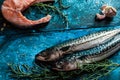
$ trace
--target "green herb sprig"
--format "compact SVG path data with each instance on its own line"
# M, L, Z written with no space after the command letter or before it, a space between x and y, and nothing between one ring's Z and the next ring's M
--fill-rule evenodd
M62 0L58 0L57 2L58 2L60 9L67 9L71 6L64 6Z
M106 76L114 70L119 67L120 67L120 64L114 63L110 61L106 60L101 62L91 64L87 64L82 67L81 69L73 71L65 72L57 72L56 70L56 72L46 68L42 68L36 65L37 66L31 67L30 66L23 64L25 65L18 65L10 64L8 65L11 73L10 76L12 78L18 79L22 79L26 80L24 79L40 80L66 80L74 78L79 77L83 80L97 80L102 77L105 76ZM85 71L85 75L84 73Z
M59 7L54 6L50 4L38 3L32 6L36 6L40 8L40 9L43 8L42 10L44 11L40 11L44 14L48 14L52 12L53 13L55 13L59 15L63 18L64 21L62 22L66 24L66 28L68 28L69 22L67 17L64 13L63 15L63 12L60 10L67 9L71 6L65 6L62 4L62 0L58 0L57 3L58 1Z
M66 15L65 16L61 10L66 9L67 9L71 6L64 6L62 0L57 0L57 2L59 6L60 7L57 7L53 5L50 3L47 4L43 3L38 3L32 6L36 6L40 8L41 9L43 10L39 10L44 14L53 13L55 13L59 15L63 18L63 22L65 25L67 29L69 23ZM3 17L1 11L0 13L0 20L4 21L3 22L2 25L3 23L3 27L0 28L0 32L4 31L6 27L10 27L12 25L8 23L7 24ZM29 7L29 9L30 9L30 8Z

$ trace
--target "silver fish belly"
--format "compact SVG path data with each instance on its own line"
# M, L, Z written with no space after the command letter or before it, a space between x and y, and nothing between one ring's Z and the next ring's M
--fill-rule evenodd
M95 33L82 37L76 39L70 40L54 46L49 48L45 50L44 50L36 55L36 60L43 61L53 61L57 60L64 55L67 54L73 53L73 52L87 49L92 48L99 45L104 43L110 39L117 34L120 33L120 29L115 29L113 30L103 31Z
M91 49L79 52L77 52L73 54L69 55L64 58L61 59L55 63L55 68L53 68L54 70L61 71L68 71L78 69L80 69L80 66L84 66L82 65L87 64L95 62L100 61L110 56L120 49L120 34L116 36L111 40L109 41L104 44L102 44L98 46ZM79 67L78 65L79 63Z

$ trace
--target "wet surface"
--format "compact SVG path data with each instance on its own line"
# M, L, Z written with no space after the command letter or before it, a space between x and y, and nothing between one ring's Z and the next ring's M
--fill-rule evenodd
M105 29L98 28L97 29L77 30L66 31L56 32L49 32L33 33L33 34L31 33L18 35L6 36L0 36L0 60L1 58L0 62L1 66L0 64L0 80L10 80L10 78L6 75L9 75L5 72L9 69L8 68L7 64L11 63L15 64L19 64L23 65L21 64L33 65L34 63L35 55L39 52L47 48L59 43L63 42L63 41L75 38L86 35L92 33L102 30L107 30L104 28ZM112 80L115 76L119 78L115 80L119 80L120 78L118 77L119 75L119 73L118 73L120 69L119 69L117 70L116 70L107 77L108 79L106 80ZM116 52L118 53L114 53L116 54L112 56L112 60L115 62L120 63L120 55L119 57L120 53L120 52ZM120 28L120 26L119 26L115 28ZM115 74L117 75L112 75Z
M10 80L6 71L8 70L7 64L9 63L20 64L24 64L33 65L34 63L35 55L39 52L49 47L64 41L86 35L92 33L102 30L104 30L112 28L120 28L120 9L119 11L120 5L119 6L120 2L119 0L109 0L109 3L108 0L64 0L64 4L68 5L72 5L69 9L63 10L63 13L67 15L68 16L69 24L68 28L71 29L75 29L77 30L66 30L66 26L61 22L63 22L61 18L58 17L60 16L54 15L51 21L43 28L29 29L19 29L14 27L13 25L8 27L4 27L4 30L0 31L0 80ZM104 4L108 4L114 6L118 11L117 15L114 17L112 21L103 21L99 22L95 21L94 16L95 18L95 14L100 12L100 10L99 8ZM108 80L113 80L116 76L116 80L120 80L119 74L120 69L119 68L114 71L108 76L105 78ZM42 16L40 15L35 15L40 12L38 11L37 13L34 8L30 10L33 12L31 13L26 13L26 16L31 19L37 19ZM120 63L120 52L117 52L111 59L115 62ZM4 24L5 23L10 24L4 20L0 20L0 28L3 28ZM77 29L78 28L87 28L89 29ZM57 30L65 30L67 31L55 31ZM100 27L98 28L90 28L91 27ZM1 5L2 4L2 0L0 0Z
M63 14L67 16L69 24L68 23L68 27L65 23L62 22L64 22L61 16L56 14L53 12L51 13L52 17L51 21L47 24L41 25L37 25L40 27L37 27L37 31L48 31L59 30L72 29L85 28L98 27L102 27L100 28L106 27L119 26L120 24L120 9L119 11L120 7L120 1L118 0L89 0L65 0L65 1L63 0L63 5L70 6L68 9L64 9L62 10ZM105 4L115 7L117 10L117 14L114 18L110 20L96 21L95 18L96 13L100 13L101 12L100 9L102 5L103 5ZM43 15L38 7L31 7L28 9L24 12L23 12L26 17L30 19L35 20L40 18L46 15ZM7 30L0 32L0 34L8 34L5 32L9 32L9 31L13 33L23 32L26 33L24 32L28 33L26 32L32 32L33 28L32 30L24 30L26 31L22 30L22 31L18 29L14 28L16 29L10 29L15 27L13 26L15 25L9 25L11 26L5 29ZM2 27L4 23L4 21L0 21L1 24L0 25ZM1 0L0 3L1 5L3 1L3 0ZM52 4L56 6L57 3ZM43 26L45 27L42 27Z

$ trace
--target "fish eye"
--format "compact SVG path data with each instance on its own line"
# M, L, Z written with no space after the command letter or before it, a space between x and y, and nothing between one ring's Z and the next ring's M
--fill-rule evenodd
M64 62L60 62L59 65L62 65L63 63Z

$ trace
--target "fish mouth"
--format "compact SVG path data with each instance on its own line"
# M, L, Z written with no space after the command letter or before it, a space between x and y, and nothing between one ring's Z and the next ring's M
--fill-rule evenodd
M42 56L41 54L37 54L35 57L36 60L41 61L48 61L48 57Z
M36 56L36 60L43 61L47 61L45 62L50 61L54 61L56 58L55 57L51 58L51 56L47 55L49 56L44 56L41 54L37 54Z
M65 69L59 68L52 68L52 70L59 71L67 71Z
M36 59L40 61L54 61L58 60L58 56L60 55L53 54L49 55L51 54L41 53L36 55Z
M72 71L76 69L72 69L60 68L54 67L56 68L52 68L52 70L59 71Z

